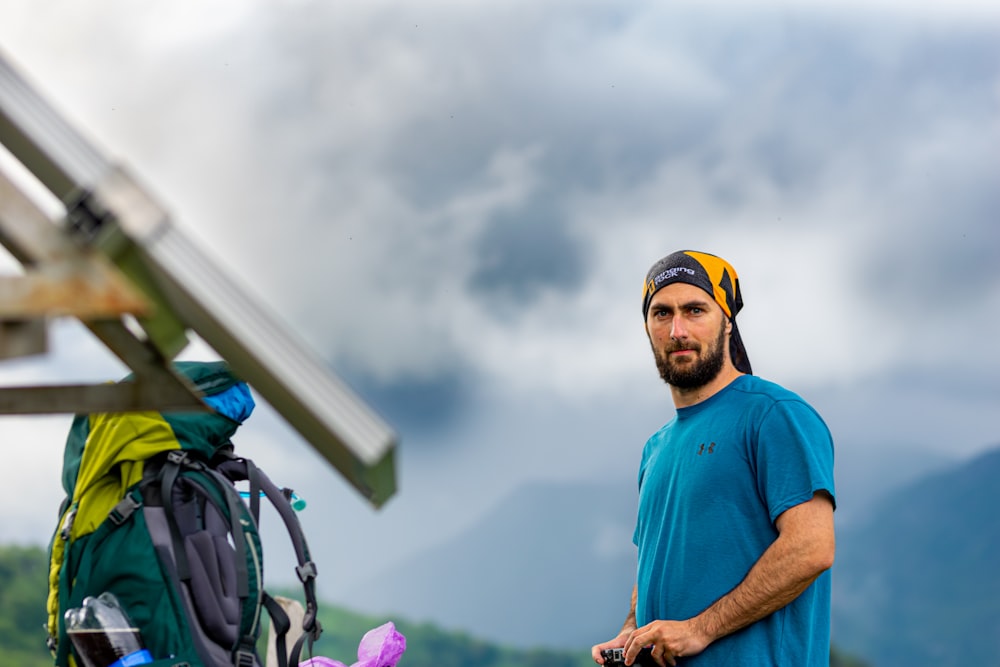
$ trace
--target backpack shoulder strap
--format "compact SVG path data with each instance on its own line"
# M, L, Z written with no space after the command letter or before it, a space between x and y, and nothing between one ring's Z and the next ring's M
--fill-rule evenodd
M290 664L297 665L303 642L306 638L311 642L318 638L322 630L318 618L318 605L315 587L316 583L317 569L311 558L306 540L299 521L287 495L272 482L264 472L248 459L232 456L214 466L218 473L233 481L250 481L251 509L255 498L259 508L259 497L262 492L276 510L286 527L297 559L296 573L303 586L305 601L305 613L302 626L304 633L293 648ZM260 515L254 512L254 519L256 522ZM284 642L283 633L280 640Z

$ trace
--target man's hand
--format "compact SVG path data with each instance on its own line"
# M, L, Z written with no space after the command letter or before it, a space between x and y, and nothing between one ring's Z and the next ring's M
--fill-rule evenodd
M699 654L707 647L711 640L698 629L694 619L685 621L655 621L633 631L625 643L625 665L631 665L643 647L652 646L652 656L657 663L663 666L669 665L674 667L677 657L691 656Z
M604 660L601 652L607 649L620 648L624 647L627 640L630 634L630 630L624 629L615 638L603 643L592 646L592 657L597 664L604 664Z
M605 661L601 653L605 650L610 649L623 648L627 640L636 627L636 622L635 613L638 593L637 586L634 586L631 596L630 606L630 610L621 630L617 636L611 640L592 647L592 658L598 664L603 665Z

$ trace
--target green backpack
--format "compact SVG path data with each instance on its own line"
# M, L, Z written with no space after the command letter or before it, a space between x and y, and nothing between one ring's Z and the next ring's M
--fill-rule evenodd
M314 641L322 631L316 619L315 568L291 502L291 490L279 489L251 461L235 456L230 438L255 406L247 386L232 374L225 362L175 362L175 369L191 381L214 411L175 413L141 412L76 415L70 430L64 454L63 485L67 494L50 547L48 614L49 645L58 667L82 667L66 632L65 613L82 606L86 598L111 593L118 600L153 658L152 667L260 667L262 663L256 649L265 608L273 621L280 667L297 666L304 640ZM302 633L289 652L284 641L291 624L281 608L263 589L263 556L257 527L261 494L273 504L288 529L298 562L297 573L303 584L306 605ZM245 503L236 483L247 486Z

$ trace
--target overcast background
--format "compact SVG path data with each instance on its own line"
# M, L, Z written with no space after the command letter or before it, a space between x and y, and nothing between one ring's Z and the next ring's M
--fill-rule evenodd
M481 3L370 0L264 2L6 0L0 8L0 51L82 131L136 173L172 212L181 227L327 361L400 432L398 495L375 513L264 404L240 432L240 448L310 503L303 516L321 572L320 591L330 599L365 606L355 586L467 530L526 484L616 480L630 493L643 440L673 415L668 392L657 376L642 328L639 291L647 267L667 252L688 247L722 255L739 271L746 305L738 320L756 373L798 391L824 413L838 443L838 464L892 448L926 451L927 461L966 457L1000 442L996 421L1000 399L1000 223L1000 6L993 2L746 2L640 2L545 0ZM58 474L68 417L0 419L0 541L47 543L61 497ZM76 324L56 322L48 357L0 364L2 383L114 379L127 372ZM630 550L631 516L625 512L613 549ZM842 496L838 520L864 508ZM184 356L201 359L212 354L196 343Z

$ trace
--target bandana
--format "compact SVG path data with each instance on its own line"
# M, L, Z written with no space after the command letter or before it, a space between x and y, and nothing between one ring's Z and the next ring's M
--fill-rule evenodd
M742 373L752 374L750 363L735 321L736 314L742 309L743 303L736 271L727 261L714 255L693 251L678 251L663 258L654 264L648 272L644 283L642 308L645 321L653 295L664 286L679 282L690 284L707 292L721 308L731 323L730 351L734 366Z

